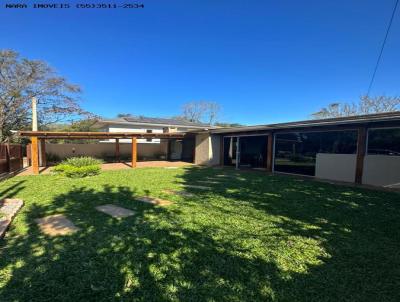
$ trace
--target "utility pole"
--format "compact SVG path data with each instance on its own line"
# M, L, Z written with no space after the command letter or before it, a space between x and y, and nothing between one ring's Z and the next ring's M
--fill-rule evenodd
M31 139L31 152L32 166L32 170L34 174L39 174L39 165L38 144L38 137L36 136L32 136ZM37 112L37 99L34 97L32 97L32 131L38 131Z
M38 131L37 113L37 101L36 97L32 97L32 131Z

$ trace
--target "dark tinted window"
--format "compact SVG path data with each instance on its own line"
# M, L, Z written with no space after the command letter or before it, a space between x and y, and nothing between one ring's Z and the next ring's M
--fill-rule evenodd
M384 129L369 129L368 134L368 154L378 154L396 156L400 156L400 128L388 128Z
M224 154L224 165L236 165L236 155L237 141L237 137L225 137L224 140L224 148L223 146Z
M315 161L317 153L348 154L355 154L357 150L357 131L328 131L326 132L295 132L283 134L276 134L275 139L275 158L274 167L275 171L308 175L315 175Z
M240 137L239 141L240 147L240 167L264 168L266 167L267 145L267 136L249 136L245 137Z

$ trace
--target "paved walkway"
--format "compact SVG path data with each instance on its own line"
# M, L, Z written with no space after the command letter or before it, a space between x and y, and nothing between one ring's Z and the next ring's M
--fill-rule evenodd
M0 238L2 238L17 213L23 205L23 201L19 199L3 199L5 200L0 200Z
M190 166L194 164L180 161L144 161L142 162L137 162L137 168L152 167L175 167ZM102 164L102 170L112 170L131 169L131 162L124 162L122 163L108 163ZM16 175L25 175L33 175L32 167L28 167ZM52 167L40 167L40 174L47 174L51 172Z

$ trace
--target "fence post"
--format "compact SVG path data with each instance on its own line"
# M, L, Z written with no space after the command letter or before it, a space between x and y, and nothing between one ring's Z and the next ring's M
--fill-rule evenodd
M19 160L20 158L19 164L20 162L20 169L24 168L23 167L23 146L21 145L19 145L19 153L20 157Z
M9 172L11 172L11 167L10 152L10 144L8 141L5 146L6 148L6 154L7 170Z

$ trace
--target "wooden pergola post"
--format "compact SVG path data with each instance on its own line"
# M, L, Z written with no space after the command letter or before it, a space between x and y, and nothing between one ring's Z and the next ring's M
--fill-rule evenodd
M39 174L39 164L38 145L38 140L37 136L32 136L31 139L31 152L32 168L33 174Z
M119 138L116 138L115 141L115 157L117 162L120 162L120 153Z
M267 172L272 172L273 160L273 133L272 135L271 133L267 135Z
M132 168L136 168L137 162L137 139L136 137L132 137Z
M40 139L40 153L41 163L40 163L42 167L46 167L47 166L46 151L45 143L45 139Z
M356 166L355 183L360 184L362 183L363 172L364 164L364 159L366 152L367 133L367 129L364 127L358 129L357 150Z

